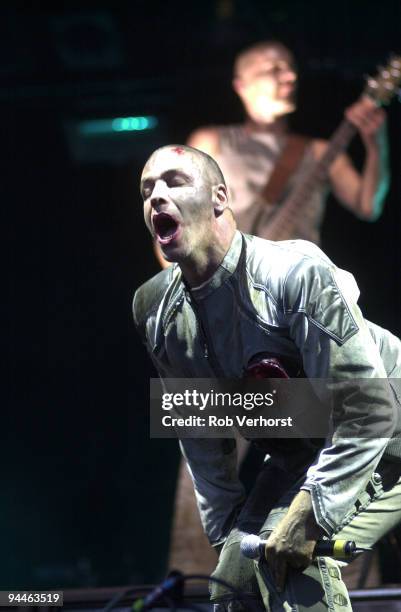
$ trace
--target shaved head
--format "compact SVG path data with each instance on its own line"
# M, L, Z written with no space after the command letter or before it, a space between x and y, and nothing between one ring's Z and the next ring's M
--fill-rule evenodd
M294 63L294 59L290 50L284 45L281 42L273 40L265 41L259 42L241 51L237 56L234 63L234 77L241 77L246 70L254 63L256 58L264 55L266 51L275 50L282 56Z
M197 167L202 175L204 174L208 177L210 185L215 185L222 184L226 187L226 183L223 175L216 161L209 155L193 147L186 145L178 145L175 144L162 147L153 152L145 165L144 171L149 166L155 157L161 153L171 154L174 158L175 154L181 163L186 156Z
M260 42L244 50L237 56L234 66L233 88L240 98L250 119L255 123L263 126L270 125L276 120L295 110L295 100L297 72L293 55L288 48L278 41L271 40Z

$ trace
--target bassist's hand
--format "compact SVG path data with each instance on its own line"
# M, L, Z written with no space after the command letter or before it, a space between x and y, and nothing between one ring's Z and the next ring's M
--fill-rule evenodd
M359 100L346 109L345 115L348 120L355 125L358 130L362 140L368 149L378 148L380 144L380 131L385 122L386 114L384 110L376 105L375 102L366 96L362 96Z

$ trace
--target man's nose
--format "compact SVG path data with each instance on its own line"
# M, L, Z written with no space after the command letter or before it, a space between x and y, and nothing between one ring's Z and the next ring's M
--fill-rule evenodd
M297 79L297 73L295 69L289 66L288 67L282 70L281 77L283 81L292 83L296 81Z
M167 203L168 199L168 189L166 183L163 181L156 181L150 199L151 206L155 208L161 204Z

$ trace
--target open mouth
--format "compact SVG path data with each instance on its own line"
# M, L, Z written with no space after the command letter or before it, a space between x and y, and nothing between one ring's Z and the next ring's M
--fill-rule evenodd
M176 238L179 229L179 225L177 221L170 215L166 213L158 213L153 216L153 225L155 233L158 240L161 244L167 244Z
M295 91L295 86L292 84L285 84L287 85L282 85L279 89L279 95L282 97L288 97L293 95Z

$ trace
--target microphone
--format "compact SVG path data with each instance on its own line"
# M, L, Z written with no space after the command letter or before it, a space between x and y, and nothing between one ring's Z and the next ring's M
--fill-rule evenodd
M326 556L341 560L347 560L352 559L368 549L357 547L355 541L345 540L318 540L313 553L313 557L320 556ZM240 551L245 557L256 560L265 559L265 547L267 540L263 540L258 536L253 534L249 534L242 539L240 546Z

